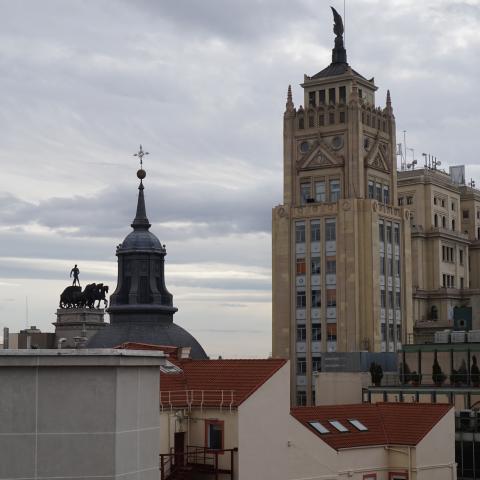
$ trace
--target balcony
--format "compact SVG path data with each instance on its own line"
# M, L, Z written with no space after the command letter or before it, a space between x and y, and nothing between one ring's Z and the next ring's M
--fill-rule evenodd
M220 478L234 480L234 456L238 452L238 448L213 450L207 447L191 446L187 446L186 451L180 452L172 452L165 454L160 454L160 480L191 480L199 478L205 479L210 478L217 480ZM227 463L226 467L220 468L219 455L222 459L222 463Z
M168 410L172 410L176 408L186 408L190 410L194 407L201 408L199 409L208 408L228 409L230 412L234 408L236 399L234 390L174 390L170 391L160 391L160 407L161 411Z

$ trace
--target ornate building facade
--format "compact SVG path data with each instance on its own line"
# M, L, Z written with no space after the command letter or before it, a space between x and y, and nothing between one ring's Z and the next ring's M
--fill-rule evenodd
M290 86L284 116L284 202L273 209L273 356L291 359L292 402L298 404L312 403L312 374L321 369L322 352L382 351L396 352L412 331L412 299L410 261L410 215L406 208L398 206L396 161L395 120L389 92L384 108L376 106L375 93L377 89L373 78L368 80L349 66L343 44L343 26L340 16L334 11L336 37L330 65L315 75L303 77L304 107L295 108Z

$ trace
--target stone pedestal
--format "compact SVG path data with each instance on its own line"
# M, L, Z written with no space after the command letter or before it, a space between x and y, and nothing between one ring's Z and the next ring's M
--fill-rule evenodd
M75 308L77 309L56 309L57 321L52 324L55 326L55 342L57 346L61 338L67 339L62 344L62 348L75 348L80 344L85 343L99 331L107 325L104 321L104 309Z

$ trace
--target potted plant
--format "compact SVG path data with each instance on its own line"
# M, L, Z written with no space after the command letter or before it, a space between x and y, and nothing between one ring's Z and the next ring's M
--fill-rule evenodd
M474 387L479 387L480 385L480 370L477 364L477 360L475 355L473 355L472 358L472 363L470 371L470 376L471 382Z
M421 381L421 375L415 371L411 373L410 378L411 376L411 381L413 386L419 386Z
M411 380L411 373L408 364L404 362L400 364L400 370L399 375L401 384L408 384Z
M438 362L437 358L435 358L432 368L432 379L435 385L438 386L442 386L445 381L447 377L443 372Z
M380 364L374 363L376 362L372 362L369 370L371 375L371 379L372 383L376 386L380 386L381 385L381 381L383 377L383 370Z

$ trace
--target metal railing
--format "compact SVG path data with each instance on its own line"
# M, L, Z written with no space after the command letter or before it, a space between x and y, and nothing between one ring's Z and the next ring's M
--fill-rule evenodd
M235 403L235 390L174 390L172 391L160 391L160 407L162 411L169 409L171 410L175 407L184 407L190 410L192 407L209 408L218 408L221 410L226 407L231 411Z
M416 387L420 386L437 387L467 387L480 388L480 374L471 374L454 371L449 374L442 374L442 376L435 376L431 373L425 373L419 374L415 372L402 374L396 373L384 373L381 383L378 385L372 385L372 387L386 387L391 386Z

